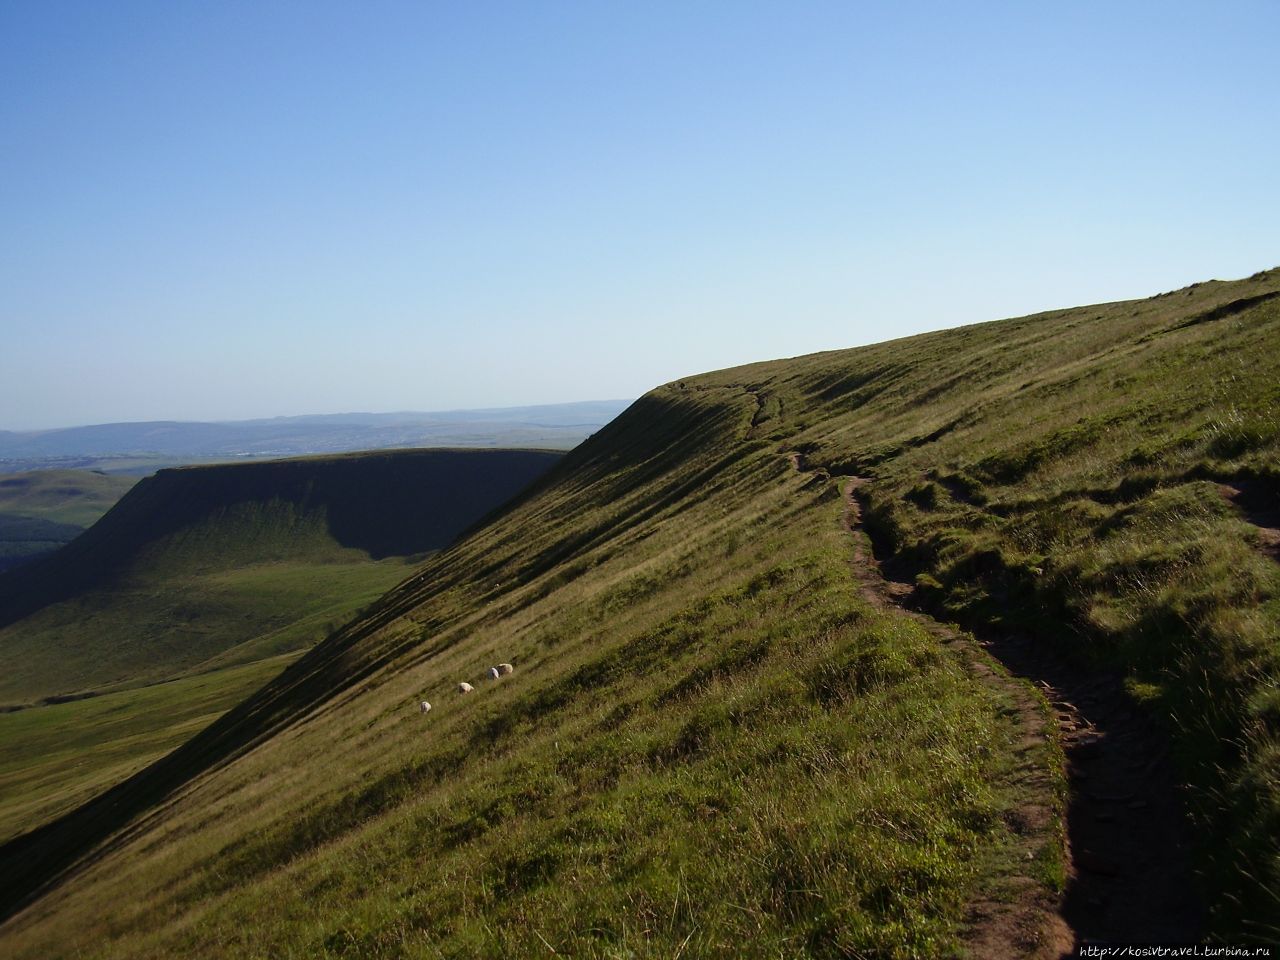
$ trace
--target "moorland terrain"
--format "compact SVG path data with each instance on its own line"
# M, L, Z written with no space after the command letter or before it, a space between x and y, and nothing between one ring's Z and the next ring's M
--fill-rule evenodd
M87 470L63 470L52 469L0 475L0 572L50 553L72 540L103 515L136 481L134 477L114 476Z
M1280 270L1231 283L1209 282L1145 299L1075 308L690 377L654 389L498 513L459 538L184 745L94 800L0 848L0 945L9 956L446 957L491 956L780 957L1053 956L1078 940L1273 939L1280 934L1280 522ZM489 682L484 671L499 660L515 664L513 675Z
M562 454L543 451L425 450L361 454L166 470L139 482L105 517L56 554L0 576L0 706L0 839L31 828L122 779L191 736L409 573L414 562L439 549L554 465Z

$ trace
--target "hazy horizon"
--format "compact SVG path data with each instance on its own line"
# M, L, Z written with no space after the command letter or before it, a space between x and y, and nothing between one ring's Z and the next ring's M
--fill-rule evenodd
M277 421L353 417L438 416L468 413L486 413L527 410L541 408L559 408L586 405L628 405L636 399L617 397L532 404L518 404L499 406L446 408L431 410L339 410L320 412L315 411L232 418L182 419L167 417L52 424L32 427L15 427L0 422L0 433L36 433L90 427L155 423L200 424L228 425Z
M663 382L705 371L1085 303L1142 297L1215 277L1229 280L1276 266L1274 164L1280 132L1268 122L1280 69L1270 47L1280 22L1275 3L1074 4L1069 7L727 3L610 8L589 4L176 4L75 2L0 8L0 204L0 419L7 429L157 420L226 421L329 411L474 409L563 402L565 397L636 396Z

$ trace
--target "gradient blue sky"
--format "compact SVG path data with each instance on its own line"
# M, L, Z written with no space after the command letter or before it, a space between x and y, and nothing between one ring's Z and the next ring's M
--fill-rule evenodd
M442 409L632 396L679 375L1079 303L1148 295L1202 279L1235 277L1280 264L1279 2L878 3L84 2L0 0L0 430L132 419L218 419L353 410Z

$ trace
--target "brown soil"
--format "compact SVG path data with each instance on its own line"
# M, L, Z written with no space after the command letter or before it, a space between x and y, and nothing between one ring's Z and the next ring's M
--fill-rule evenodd
M1203 927L1204 911L1195 891L1188 852L1188 831L1178 785L1168 756L1166 736L1130 700L1119 677L1091 673L1066 661L1032 637L982 635L975 645L967 636L911 608L913 585L886 579L861 532L857 489L864 481L853 476L843 487L843 524L855 541L851 566L869 602L905 609L942 641L961 654L972 671L1014 703L1027 748L1040 745L1056 734L1064 754L1067 779L1066 844L1067 887L1059 902L1046 897L1042 883L1029 875L1012 878L1013 893L971 904L966 944L975 958L1066 957L1087 943L1194 942ZM1017 772L1028 799L1016 812L1014 825L1032 851L1051 838L1056 818L1044 799L1053 796L1052 774L1030 748L1024 769ZM1038 687L1056 719L1057 731L1047 727L1043 704L1019 677ZM796 470L807 470L799 454L788 455Z
M985 653L958 632L933 619L902 605L912 591L912 586L885 578L860 535L860 507L854 492L863 481L854 477L843 487L843 527L854 537L851 567L865 599L877 606L898 606L962 657L969 672L997 690L1012 704L1022 736L1016 752L1023 758L1014 775L1026 796L1009 820L1026 848L1028 867L1032 862L1036 851L1046 844L1056 843L1057 818L1051 805L1054 792L1051 771L1045 768L1038 747L1046 743L1048 737L1043 706L1025 683L1011 677L992 663ZM1042 882L1027 873L1009 878L999 897L984 897L970 904L964 941L972 956L997 960L1032 957L1047 958L1068 955L1076 945L1073 932L1059 911L1059 904L1045 890Z
M1226 500L1232 504L1255 529L1259 549L1280 563L1280 504L1272 503L1258 484L1244 481L1219 484L1219 491Z

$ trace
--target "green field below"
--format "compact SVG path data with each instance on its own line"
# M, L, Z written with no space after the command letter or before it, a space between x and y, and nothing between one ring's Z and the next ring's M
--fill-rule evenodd
M0 714L0 842L54 818L122 780L179 745L257 689L305 651L299 650L146 687L70 702Z
M71 548L37 567L0 579L0 593L9 590L9 623L0 628L0 647L6 666L0 681L0 774L0 839L34 829L131 775L202 729L407 576L425 555L557 461L559 456L528 451L407 451L174 471L142 482L134 495ZM68 489L73 477L27 486L27 506Z
M52 552L73 539L107 512L134 485L134 478L111 477L87 470L55 470L0 475L0 572Z
M108 511L137 481L131 477L110 476L89 470L52 469L12 474L0 474L0 513L28 517L81 527L88 527Z
M165 552L162 571L149 565L134 569L132 579L46 607L0 632L10 667L0 681L0 696L15 706L36 698L96 693L153 683L213 664L239 663L292 651L316 642L409 573L404 561L396 558L375 562L360 551L340 551L320 542L313 557L236 563L211 550L208 556L224 558L231 565L208 570L184 568L170 550Z

